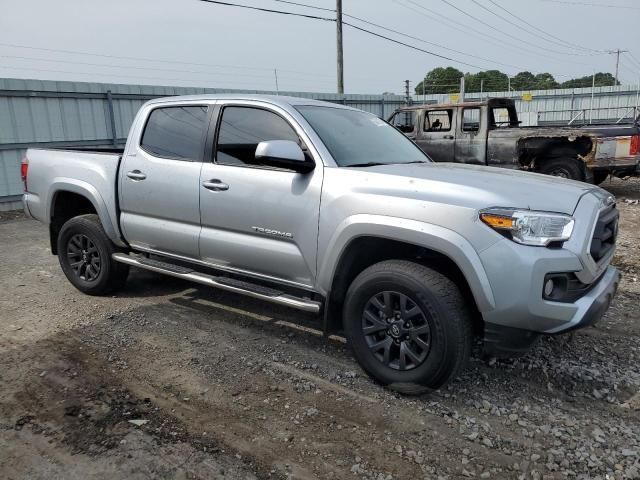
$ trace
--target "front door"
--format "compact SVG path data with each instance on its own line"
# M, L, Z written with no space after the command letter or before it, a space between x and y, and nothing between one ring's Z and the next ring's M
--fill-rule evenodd
M436 162L454 162L455 129L452 126L452 121L453 109L443 109L441 110L428 110L424 112L424 117L421 123L422 127L419 132L416 141L419 147L425 152Z
M459 110L457 115L458 121L455 142L455 161L461 163L486 165L487 127L485 108L477 107L464 107Z
M276 107L248 102L222 104L218 116L218 131L211 161L204 163L200 179L200 205L202 229L200 239L201 260L236 272L277 279L299 286L312 286L315 278L319 206L323 171L322 165L316 160L316 169L306 174L261 165L254 156L258 142L270 140L290 140L299 142L304 149L303 132L287 114Z
M138 125L131 131L131 138L141 138L140 145L130 145L122 162L119 187L121 214L121 224L126 238L131 245L141 249L165 252L194 258L198 257L198 241L200 229L199 196L199 182L207 120L207 105L175 105L151 109L145 125Z

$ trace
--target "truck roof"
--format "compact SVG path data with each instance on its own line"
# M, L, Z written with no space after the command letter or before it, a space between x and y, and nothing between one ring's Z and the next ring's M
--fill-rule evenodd
M190 95L163 97L150 100L148 104L180 102L185 101L199 101L222 100L258 100L282 107L287 107L299 105L306 105L329 106L338 108L353 109L340 104L312 99L299 97L258 94L200 94L198 95Z
M514 104L513 100L509 98L494 97L479 101L473 101L453 103L444 103L422 104L411 105L398 108L401 111L407 111L427 109L449 108L466 107L475 107L491 105L492 106L510 106Z

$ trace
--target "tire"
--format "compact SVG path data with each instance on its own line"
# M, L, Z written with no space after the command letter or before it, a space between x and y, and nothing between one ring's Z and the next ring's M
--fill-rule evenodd
M110 256L119 250L110 240L104 231L97 215L89 214L75 217L67 221L62 227L58 236L57 242L59 262L66 277L77 289L86 294L93 295L106 295L120 288L125 284L129 270L129 266L115 261Z
M609 172L607 171L603 171L595 170L597 171L593 171L593 178L594 184L599 185L603 183L609 176Z
M444 275L417 263L401 260L388 260L371 266L358 275L348 289L343 314L345 334L355 357L366 373L379 383L404 394L422 394L441 387L458 374L467 362L472 342L472 328L467 306L457 286ZM395 316L390 324L387 320L391 311L387 308L392 304L401 317ZM401 302L405 303L403 310Z
M558 158L552 158L544 160L540 163L538 170L541 173L579 181L585 181L585 172L583 163L579 159L568 157L562 157Z

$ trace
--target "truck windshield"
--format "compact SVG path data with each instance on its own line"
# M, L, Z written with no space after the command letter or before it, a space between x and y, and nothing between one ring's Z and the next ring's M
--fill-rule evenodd
M316 106L298 106L296 108L312 127L324 143L338 165L342 167L357 166L367 166L391 164L428 162L432 161L416 145L396 129L374 115L364 112L339 108Z

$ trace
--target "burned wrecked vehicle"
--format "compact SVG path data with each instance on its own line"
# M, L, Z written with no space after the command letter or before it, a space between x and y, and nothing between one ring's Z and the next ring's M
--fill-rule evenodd
M632 124L597 125L582 127L521 127L513 99L491 98L485 101L450 104L416 105L398 109L388 120L411 139L435 161L476 164L526 170L600 184L609 174L622 177L640 173L640 129L636 121Z

